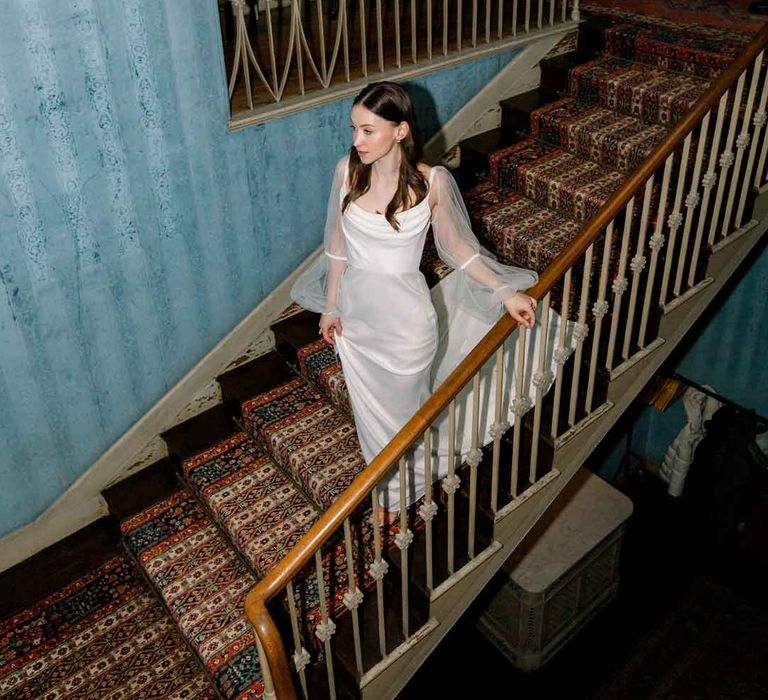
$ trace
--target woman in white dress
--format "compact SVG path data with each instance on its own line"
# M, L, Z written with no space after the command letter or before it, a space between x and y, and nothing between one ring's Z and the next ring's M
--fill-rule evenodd
M488 329L498 318L504 307L523 327L534 327L536 302L521 291L536 283L536 273L500 264L483 250L472 230L457 184L445 168L420 163L411 101L404 89L395 83L371 83L355 98L351 114L353 139L350 154L339 160L329 201L325 232L324 256L297 281L291 296L304 307L321 313L320 332L327 341L335 345L343 369L363 455L368 464L415 413L430 394L432 366L441 344L449 345L447 329L439 329L431 294L419 267L427 232L431 224L439 256L456 270L437 287L448 313L445 323L450 326L452 308ZM411 455L407 504L415 502L424 492L423 457ZM399 480L395 474L378 487L382 511L397 512L400 508ZM440 361L442 378L461 358L443 356ZM437 476L448 471L438 465Z

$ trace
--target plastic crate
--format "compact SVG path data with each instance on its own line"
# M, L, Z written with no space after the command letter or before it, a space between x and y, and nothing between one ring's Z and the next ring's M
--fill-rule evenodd
M632 501L598 477L582 468L504 565L504 583L478 618L478 628L518 668L528 671L541 667L602 608L615 596L618 585L618 564L625 523L633 511Z

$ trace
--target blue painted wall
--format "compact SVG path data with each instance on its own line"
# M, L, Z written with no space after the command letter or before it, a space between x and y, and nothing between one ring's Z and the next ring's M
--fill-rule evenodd
M725 289L712 309L690 333L672 365L675 371L700 385L708 385L727 398L764 416L768 416L768 363L765 359L765 351L768 346L768 246L764 240L739 272L737 283ZM633 422L632 450L661 463L668 446L687 422L683 403L679 400L663 413L649 407L642 410ZM623 430L621 436L611 436L617 446L597 470L607 479L613 479L620 467L627 433Z
M347 147L349 99L236 133L227 133L228 105L216 2L155 0L0 0L0 536L30 521L42 511L203 356L319 243L332 164ZM427 137L473 96L512 56L508 54L471 63L418 81L418 87L432 99L419 103Z

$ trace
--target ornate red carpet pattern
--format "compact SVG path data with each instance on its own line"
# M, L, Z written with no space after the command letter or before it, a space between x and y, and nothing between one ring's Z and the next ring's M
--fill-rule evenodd
M531 115L531 130L534 137L556 144L582 158L592 160L608 167L626 172L636 169L666 135L667 131L663 126L646 123L634 117L619 114L603 107L586 104L569 96L534 111Z
M344 491L365 465L352 421L328 403L320 394L301 378L297 378L244 404L242 408L244 422L247 430L265 445L278 461L290 470L298 481L302 483L324 509L329 507Z
M253 629L245 617L244 608L245 597L256 581L194 498L181 489L173 495L121 524L126 544L164 600L181 632L206 665L220 695L229 700L250 700L263 696L263 685Z
M240 433L184 462L183 470L188 482L260 577L265 576L297 543L318 517L318 512L277 467L269 456L262 452L245 433Z
M323 339L314 342L297 350L297 357L301 374L309 381L319 388L321 392L337 408L351 416L351 408L341 365L333 347Z
M62 698L80 698L92 700L146 700L155 699L214 700L216 696L198 662L182 641L171 618L130 561L123 555L113 558L70 585L0 623L0 697L16 700L52 700Z
M764 21L758 17L749 15L747 8L752 0L591 0L581 5L582 12L607 16L648 26L656 26L705 36L746 39L764 26Z
M676 123L706 89L708 85L706 81L687 75L674 73L658 68L630 62L614 57L601 57L570 70L570 94L586 102L597 103L606 108L650 122L657 122L668 126Z

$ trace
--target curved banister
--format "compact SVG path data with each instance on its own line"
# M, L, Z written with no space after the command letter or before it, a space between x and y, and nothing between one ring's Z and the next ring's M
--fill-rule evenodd
M345 492L319 519L278 565L249 592L245 605L247 615L259 635L271 672L277 699L288 700L296 698L287 656L279 632L266 607L266 603L287 585L323 544L370 494L377 485L397 464L406 451L415 443L518 325L509 315L504 315L363 472L359 474ZM728 68L717 78L632 175L628 177L601 208L591 217L565 251L542 272L538 283L527 292L538 300L542 299L625 207L629 201L733 85L741 74L768 43L768 23Z

